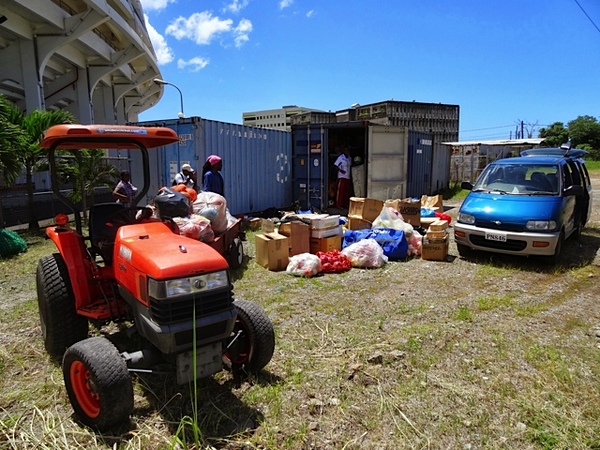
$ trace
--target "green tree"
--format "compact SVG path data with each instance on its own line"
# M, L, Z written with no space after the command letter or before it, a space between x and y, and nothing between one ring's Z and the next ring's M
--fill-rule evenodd
M62 156L68 155L68 158L64 158L57 166L62 183L69 183L74 187L69 198L74 202L81 202L84 219L87 223L87 211L94 203L94 188L100 186L105 186L112 190L118 181L119 176L119 172L116 167L111 164L106 160L104 151L97 149L81 149L83 150L61 152Z
M545 144L549 147L558 147L562 144L568 141L569 137L569 131L562 122L555 122L547 128L541 128L539 131L539 138L545 138Z
M25 143L25 137L21 129L17 126L10 122L10 118L13 106L4 96L0 94L0 169L2 172L4 183L9 184L13 183L20 173L22 167L18 155L20 150Z
M587 149L592 150L600 150L600 124L597 119L591 116L586 115L584 116L580 116L568 123L569 135L571 139L573 147L583 148L583 145L587 145Z
M46 129L54 125L65 123L71 123L75 122L75 118L70 112L62 110L51 111L49 110L35 110L28 114L23 114L16 106L10 107L9 121L15 125L19 126L25 135L25 144L19 153L19 158L25 170L29 217L29 230L39 230L39 225L34 205L34 198L33 173L39 170L41 166L47 166L46 152L39 145Z

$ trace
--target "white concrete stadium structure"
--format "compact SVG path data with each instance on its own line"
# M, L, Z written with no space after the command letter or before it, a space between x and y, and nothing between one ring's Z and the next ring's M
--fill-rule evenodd
M38 109L64 109L74 114L81 123L98 123L121 124L138 120L138 114L156 104L162 96L164 87L153 83L153 78L161 78L153 47L146 29L140 0L1 0L0 5L0 92L26 113Z

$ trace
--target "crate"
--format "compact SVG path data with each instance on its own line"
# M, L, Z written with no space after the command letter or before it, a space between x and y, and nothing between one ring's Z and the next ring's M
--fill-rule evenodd
M348 216L359 217L366 220L373 222L380 214L384 204L385 203L381 200L367 198L351 197L349 209Z
M255 259L258 264L270 270L276 271L286 269L289 261L289 238L277 233L264 233L255 235Z

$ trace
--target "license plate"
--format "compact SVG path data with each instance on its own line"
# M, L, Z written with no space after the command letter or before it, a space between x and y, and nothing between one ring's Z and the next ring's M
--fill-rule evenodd
M486 240L490 240L500 242L506 242L507 240L507 235L504 233L500 233L496 232L492 233L490 232L486 232L485 237Z

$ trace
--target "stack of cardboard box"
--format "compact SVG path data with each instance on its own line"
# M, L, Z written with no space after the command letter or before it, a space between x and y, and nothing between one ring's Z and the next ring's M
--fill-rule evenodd
M316 254L319 250L325 252L335 249L340 250L343 232L343 228L340 224L340 215L316 214L308 214L302 216L303 220L308 220L310 224L310 253Z
M421 254L422 259L427 260L432 260L441 261L445 260L448 254L449 237L448 236L448 221L439 219L435 219L430 225L424 237L423 235Z

